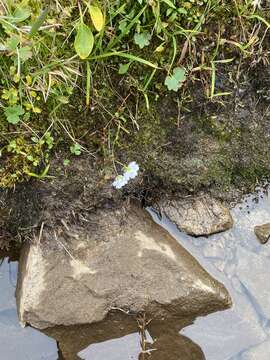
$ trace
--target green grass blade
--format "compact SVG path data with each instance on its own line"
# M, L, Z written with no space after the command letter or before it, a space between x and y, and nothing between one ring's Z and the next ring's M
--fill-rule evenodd
M146 91L153 78L155 74L157 69L156 68L154 69L153 70L146 83L143 89L143 91Z
M41 27L45 20L48 14L49 10L48 6L41 14L33 24L30 31L29 36L31 38L37 33L40 27Z
M176 55L177 51L176 39L175 36L172 36L173 52L173 54L171 62L168 70L168 74L170 73L175 60Z
M216 68L214 62L211 62L212 73L211 78L211 91L210 98L212 99L214 97L215 89L216 73Z
M123 52L120 52L116 51L114 52L102 53L104 54L89 57L88 60L97 60L107 58L113 56L117 56L129 59L129 60L138 62L156 69L158 69L158 66L155 64L151 62L137 56Z
M91 77L91 71L89 61L87 61L86 64L87 68L87 72L86 87L86 106L88 107L90 104L90 93Z
M269 28L270 28L270 23L264 18L256 14L254 14L249 16L246 18L251 19L256 19L263 23Z

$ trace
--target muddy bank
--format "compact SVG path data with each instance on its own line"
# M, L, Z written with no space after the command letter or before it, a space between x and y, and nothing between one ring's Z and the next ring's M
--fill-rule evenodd
M202 192L210 194L228 204L239 200L243 194L254 189L268 177L270 169L270 152L269 99L267 85L267 81L262 81L270 72L270 67L259 65L251 67L242 64L238 80L231 80L231 72L235 75L236 69L230 65L218 66L216 76L216 83L220 91L226 89L232 94L209 100L203 94L202 82L188 83L193 96L185 106L179 108L179 94L161 94L156 101L151 101L151 107L149 111L143 106L137 109L137 127L130 123L125 124L129 133L122 134L121 140L113 145L114 157L107 157L100 152L102 127L106 124L107 118L100 118L100 109L97 103L90 112L81 111L80 98L75 97L72 111L65 111L65 122L74 122L74 131L83 131L83 126L87 127L87 134L94 132L97 142L95 147L91 136L82 138L82 143L90 149L82 155L70 157L64 145L57 149L51 162L48 176L41 180L33 179L25 183L18 184L11 189L1 189L0 194L1 211L0 224L0 243L4 246L12 237L19 241L42 223L58 223L62 220L82 223L89 229L92 222L83 221L84 215L91 212L93 217L96 210L121 207L127 201L136 197L143 205L153 205L164 199L181 199L191 195L196 196ZM117 173L121 173L122 165L135 160L140 167L139 175L120 190L115 190L111 185ZM119 82L116 75L115 81L119 86L121 97L128 96L125 104L133 109L136 97L123 79ZM119 98L112 95L104 99L104 107L107 103L117 104ZM70 158L70 165L63 166L64 158ZM41 210L46 208L47 215Z

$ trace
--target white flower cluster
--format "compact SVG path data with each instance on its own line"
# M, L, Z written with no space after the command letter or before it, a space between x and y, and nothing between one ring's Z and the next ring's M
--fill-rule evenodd
M117 189L119 189L126 185L129 181L130 179L134 179L138 174L139 169L139 165L134 161L132 162L130 162L127 167L124 168L124 171L125 170L123 175L118 175L114 181L112 185L114 187Z

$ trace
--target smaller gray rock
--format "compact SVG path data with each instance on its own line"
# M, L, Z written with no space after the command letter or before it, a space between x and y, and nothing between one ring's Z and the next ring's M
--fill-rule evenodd
M266 224L255 226L254 229L255 234L260 242L260 243L264 244L269 240L270 236L270 223L266 223Z
M207 195L203 195L196 197L189 197L182 199L164 202L160 205L161 211L173 222L177 225L180 230L185 232L190 235L197 236L206 236L224 231L230 229L233 225L233 220L231 215L229 209L224 206L217 200Z

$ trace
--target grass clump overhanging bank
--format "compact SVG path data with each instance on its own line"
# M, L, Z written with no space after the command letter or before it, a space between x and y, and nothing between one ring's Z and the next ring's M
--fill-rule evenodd
M154 186L192 191L203 187L215 186L220 189L254 184L269 172L267 129L267 112L261 100L268 102L267 80L261 82L258 78L268 71L269 11L267 2L246 0L238 1L207 0L197 1L158 0L110 1L18 1L0 1L0 63L1 79L0 83L1 151L0 186L12 187L19 182L30 179L48 179L58 176L52 161L57 157L57 169L62 168L67 176L77 158L84 155L93 157L101 180L113 179L126 163L137 160L142 176L137 183L151 192Z

